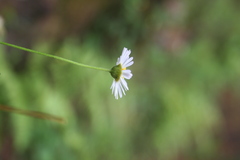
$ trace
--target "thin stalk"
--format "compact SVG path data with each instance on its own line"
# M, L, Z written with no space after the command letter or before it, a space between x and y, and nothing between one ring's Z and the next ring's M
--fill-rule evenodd
M64 124L65 122L65 120L63 118L52 115L46 113L34 111L31 111L20 109L15 108L3 105L0 105L0 110L8 112L20 114L33 117L37 118L42 119L53 121Z
M29 52L30 52L46 56L60 60L67 62L83 67L94 69L104 71L110 72L110 70L105 68L98 67L87 65L80 63L67 59L57 56L41 52L33 50L26 48L11 44L5 42L1 42L0 40L0 44L1 44L15 48Z

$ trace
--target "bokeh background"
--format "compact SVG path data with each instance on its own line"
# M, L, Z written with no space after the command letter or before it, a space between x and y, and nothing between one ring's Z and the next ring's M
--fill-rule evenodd
M39 111L59 116L67 120L67 124L61 124L49 121L7 112L0 111L0 160L97 160L101 159L108 160L234 160L240 159L240 21L240 0L234 0L124 0L120 1L102 0L59 0L0 0L0 40L10 43L59 56L86 64L107 68L114 66L124 47L130 48L135 62L131 69L134 76L128 83L130 89L122 99L115 100L110 89L112 78L109 73L84 68L58 60L0 45L0 104L22 109Z

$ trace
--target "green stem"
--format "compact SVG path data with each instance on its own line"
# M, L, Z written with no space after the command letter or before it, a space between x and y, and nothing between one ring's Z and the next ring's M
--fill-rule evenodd
M58 56L52 55L45 53L33 50L26 48L11 44L5 42L1 42L0 40L0 44L1 44L15 48L29 52L30 52L46 56L60 60L67 62L83 67L94 69L104 71L110 72L110 70L108 69L103 68L99 67L98 67L87 65L80 63L70 60L63 58Z

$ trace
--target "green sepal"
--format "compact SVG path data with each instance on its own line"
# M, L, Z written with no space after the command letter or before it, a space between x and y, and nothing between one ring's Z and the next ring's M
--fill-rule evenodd
M122 72L122 67L120 63L119 65L117 65L113 67L112 68L110 72L111 76L117 81L119 80Z

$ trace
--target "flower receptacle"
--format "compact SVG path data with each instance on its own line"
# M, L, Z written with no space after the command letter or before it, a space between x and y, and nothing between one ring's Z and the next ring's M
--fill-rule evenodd
M122 72L122 67L120 63L119 65L117 65L113 67L112 68L110 72L111 76L117 81L119 80Z

